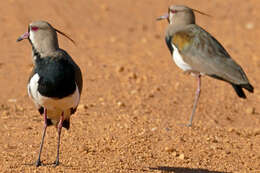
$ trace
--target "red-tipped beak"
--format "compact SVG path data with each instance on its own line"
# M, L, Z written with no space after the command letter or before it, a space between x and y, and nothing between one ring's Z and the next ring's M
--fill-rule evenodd
M159 20L168 19L169 15L168 13L164 15L157 18L156 20Z
M24 39L28 39L29 37L29 32L26 32L18 38L17 41L18 42Z

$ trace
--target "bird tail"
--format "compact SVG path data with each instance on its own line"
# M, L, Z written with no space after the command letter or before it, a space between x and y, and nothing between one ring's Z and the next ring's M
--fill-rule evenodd
M63 122L62 127L66 128L68 131L70 127L70 119L65 119Z
M248 83L249 84L244 84L240 85L232 84L232 85L238 96L245 99L246 97L245 92L244 94L243 88L247 90L252 93L254 92L254 89L252 85Z

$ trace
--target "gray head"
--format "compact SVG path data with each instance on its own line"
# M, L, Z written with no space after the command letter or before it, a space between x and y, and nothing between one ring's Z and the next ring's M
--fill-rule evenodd
M28 27L28 32L26 32L16 40L19 41L20 41L24 39L29 39L30 42L34 49L39 53L43 55L47 55L50 53L59 49L57 34L57 32L63 35L69 39L73 42L75 42L65 34L51 26L48 22L44 21L36 21L31 23L30 23Z
M168 14L165 15L158 18L156 19L158 20L167 19L170 25L171 24L178 25L182 25L195 24L195 16L193 11L194 10L186 6L182 5L173 5L168 8Z

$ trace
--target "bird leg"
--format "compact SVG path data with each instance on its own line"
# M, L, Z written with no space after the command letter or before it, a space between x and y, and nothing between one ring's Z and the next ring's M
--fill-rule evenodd
M36 167L40 166L41 164L41 160L40 159L43 146L45 136L47 127L47 109L44 108L44 126L42 138L40 146L40 149L37 161L36 162Z
M60 138L62 127L62 126L64 119L64 112L62 112L62 114L60 118L60 120L58 126L58 138L57 151L57 155L55 163L55 166L58 166L59 164L59 154L60 142Z
M187 124L188 127L192 126L192 123L196 109L198 101L200 96L201 86L201 76L202 75L198 74L196 76L198 83L198 85L196 93L193 107L192 112L190 118L189 124Z

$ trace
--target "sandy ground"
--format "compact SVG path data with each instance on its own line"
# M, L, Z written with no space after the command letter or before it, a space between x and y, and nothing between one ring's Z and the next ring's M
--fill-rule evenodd
M0 71L0 172L92 172L111 173L122 172L181 173L260 172L260 48L260 3L256 0L217 0L213 1L201 0L176 0L171 2L167 0L156 1L152 0L98 0L94 1L82 0L50 1L7 0L0 3L0 31L1 42ZM15 42L18 37L27 30L28 24L32 21L40 19L49 21L52 25L68 34L77 42L76 46L63 37L59 36L60 46L69 52L82 69L84 80L84 86L81 102L77 113L73 115L71 129L62 131L61 153L60 157L61 165L55 168L51 165L56 156L57 133L54 127L48 128L42 158L44 166L38 168L34 167L39 148L43 125L43 120L28 97L26 87L28 78L32 65L30 44L26 41L19 43ZM205 76L202 80L202 92L193 127L189 128L179 125L188 122L192 107L196 86L195 78L185 74L173 63L164 41L164 31L168 22L156 22L155 18L165 13L169 5L174 3L187 5L211 15L212 17L203 16L197 13L197 23L206 29L220 41L230 54L243 68L255 89L255 94L246 93L249 99L243 100L238 98L230 85Z

